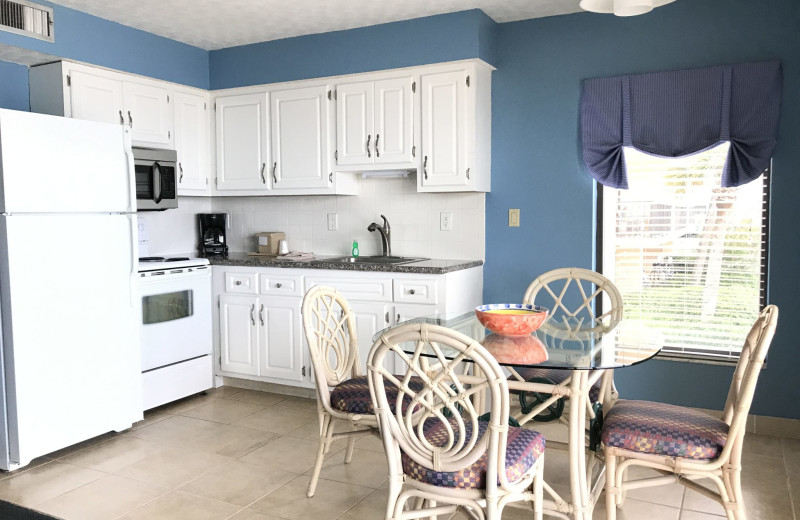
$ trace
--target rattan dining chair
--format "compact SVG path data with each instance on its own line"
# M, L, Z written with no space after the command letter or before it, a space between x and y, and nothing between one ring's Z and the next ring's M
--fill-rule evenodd
M311 288L304 297L301 311L304 330L311 357L315 381L319 422L319 445L314 468L307 492L308 498L313 496L318 482L324 457L335 440L347 438L348 442L344 460L346 465L352 461L355 441L360 436L377 433L377 424L366 375L362 375L355 316L346 298L333 288L319 285ZM350 431L335 432L336 420L350 422ZM416 378L410 382L412 387L418 387L422 383Z
M588 331L611 330L621 321L623 314L623 304L620 292L610 280L597 272L581 268L560 268L542 274L531 283L524 294L523 303L541 305L550 308L550 314L542 329L551 331L550 338L563 338L557 341L568 342L571 334L575 335L575 340L580 341L581 333ZM520 399L523 414L528 415L534 408L542 408L543 400L550 402L542 412L531 417L535 420L554 420L559 418L563 409L563 398L556 393L552 395L536 396L531 404L531 395L521 392ZM512 375L513 379L549 383L567 387L571 371L566 370L539 368L515 369ZM606 371L602 378L595 382L590 389L590 403L606 404L618 397L613 381L613 371Z
M622 507L627 489L662 485L678 482L720 503L729 520L746 520L746 515L741 485L742 451L746 420L752 401L757 381L775 330L778 316L778 307L769 304L760 314L747 336L735 371L721 420L694 409L655 402L620 400L608 412L602 432L606 469L606 518L615 520L617 507ZM626 473L632 466L640 466L656 470L664 475L626 482ZM709 479L716 485L718 492L708 489L695 481L704 478Z
M372 347L367 362L370 389L389 465L389 495L385 518L397 520L452 514L460 507L472 511L472 517L499 520L506 504L518 501L531 501L536 520L542 519L542 475L545 439L538 431L508 426L509 398L506 376L497 362L480 344L458 332L440 326L416 323L397 327L384 333ZM395 368L399 375L392 375L384 367L384 359L393 351L396 355ZM473 406L473 398L487 402L490 413L487 421L478 419L484 411ZM474 363L473 374L462 374L463 362ZM413 388L408 384L415 376L424 382L423 388ZM424 349L436 354L431 364L425 364ZM387 389L399 388L393 403ZM410 344L414 351L412 355L403 351Z

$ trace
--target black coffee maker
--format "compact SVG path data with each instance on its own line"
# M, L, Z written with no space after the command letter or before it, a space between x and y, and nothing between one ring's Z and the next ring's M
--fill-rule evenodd
M212 214L198 214L199 219L200 241L199 247L201 256L205 257L210 256L227 256L228 252L228 247L226 244L226 214L222 213L216 213Z

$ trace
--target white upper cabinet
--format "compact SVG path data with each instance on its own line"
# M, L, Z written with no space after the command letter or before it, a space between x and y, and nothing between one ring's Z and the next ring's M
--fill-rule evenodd
M415 84L413 76L404 77L340 84L336 87L337 117L337 141L336 162L338 170L361 170L395 168L416 168L414 156L414 99Z
M266 92L261 93L225 96L218 96L215 101L216 109L216 166L217 170L216 185L217 190L246 190L250 194L269 191L270 181L267 166L269 162L267 146L267 112L268 102Z
M431 68L430 72L423 72L420 77L421 95L421 163L417 178L418 191L489 191L491 170L491 68L478 63L466 63L456 67Z
M156 148L173 148L172 132L173 124L172 91L161 85L123 81L123 96L125 104L125 115L127 122L131 128L132 139L139 144Z
M199 91L195 92L176 90L174 94L174 110L175 146L178 156L178 195L195 195L207 192L209 181L210 160L209 151L209 97L207 93Z
M123 84L121 80L96 75L76 70L70 74L70 87L67 91L69 98L72 118L117 124L125 124L123 112L124 103L123 98Z
M173 148L173 110L171 102L172 86L168 83L83 65L63 61L30 68L30 80L31 111L36 112L130 126L133 144L139 146L162 148Z
M272 162L270 169L273 191L312 188L326 188L333 183L333 175L329 167L330 112L328 96L329 88L325 85L271 91L271 144Z

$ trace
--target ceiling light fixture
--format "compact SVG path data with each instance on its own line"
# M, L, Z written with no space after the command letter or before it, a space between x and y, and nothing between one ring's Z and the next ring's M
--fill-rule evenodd
M578 6L587 11L599 13L612 13L617 16L633 16L647 13L657 7L673 2L675 0L581 0Z

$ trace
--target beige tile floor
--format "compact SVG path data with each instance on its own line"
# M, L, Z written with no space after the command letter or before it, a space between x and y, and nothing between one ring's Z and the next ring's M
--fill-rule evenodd
M344 444L336 444L325 462L315 498L307 499L305 494L316 451L317 419L313 400L223 386L204 395L192 397L147 413L144 420L125 433L105 435L39 459L27 467L11 473L0 473L0 498L68 520L135 520L139 519L240 520L357 520L382 519L386 496L386 464L381 445L374 437L359 439L352 464L342 465ZM800 506L800 440L749 434L745 442L744 483L750 520L800 520L794 509ZM623 520L715 520L723 517L722 506L677 485L632 491L618 519ZM560 492L567 492L566 452L548 449L544 478ZM532 519L530 509L506 508L504 519ZM550 439L563 437L563 430L553 425L537 425ZM603 504L597 506L594 519L605 519Z

